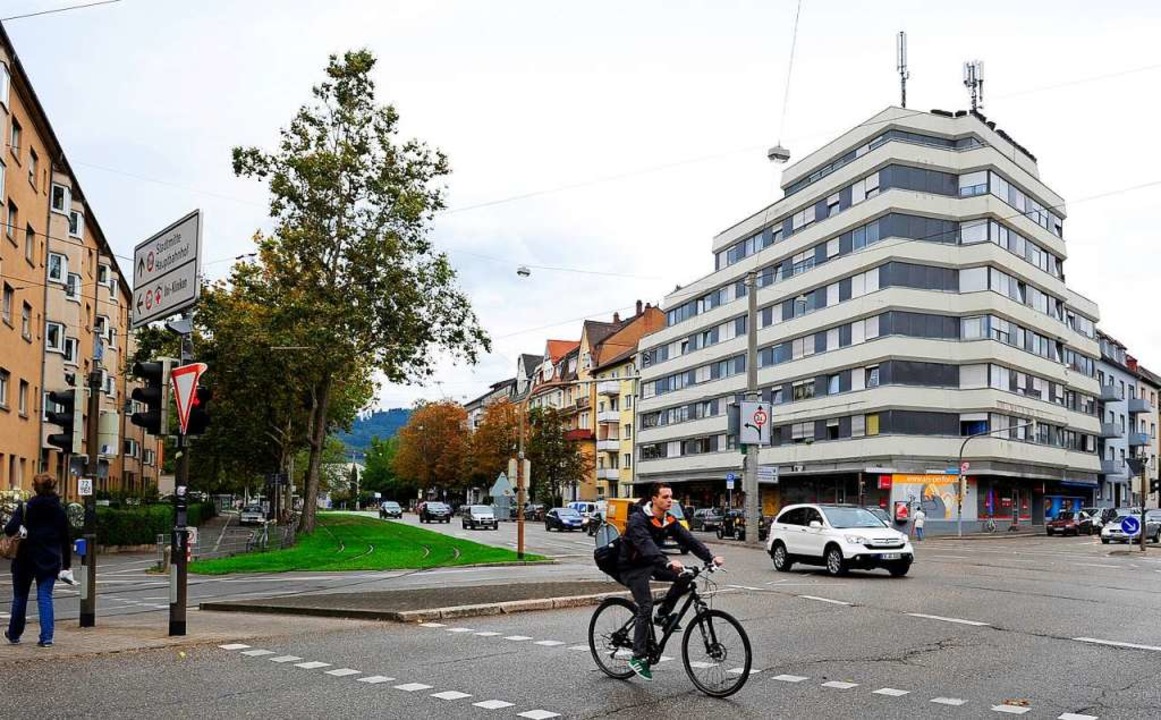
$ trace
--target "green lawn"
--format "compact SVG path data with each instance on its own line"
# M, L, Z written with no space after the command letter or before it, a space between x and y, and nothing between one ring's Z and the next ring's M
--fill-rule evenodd
M189 567L189 572L209 575L298 571L336 571L410 569L516 561L516 553L506 549L483 545L400 523L362 516L332 513L319 513L315 534L300 537L296 546L288 549L245 554L227 558L192 562ZM544 557L525 553L525 560L544 561Z

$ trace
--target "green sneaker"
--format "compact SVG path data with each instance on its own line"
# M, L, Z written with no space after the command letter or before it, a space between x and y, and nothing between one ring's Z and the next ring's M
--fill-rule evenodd
M650 681L653 679L649 663L645 659L633 658L628 663L631 670L638 676L645 680Z

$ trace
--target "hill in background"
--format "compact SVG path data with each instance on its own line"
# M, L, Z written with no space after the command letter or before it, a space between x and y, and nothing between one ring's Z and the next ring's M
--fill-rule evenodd
M394 436L399 429L407 423L411 413L411 409L395 408L384 411L374 411L368 415L357 418L354 422L350 433L340 432L335 436L344 443L348 449L362 455L369 449L372 438L386 439Z

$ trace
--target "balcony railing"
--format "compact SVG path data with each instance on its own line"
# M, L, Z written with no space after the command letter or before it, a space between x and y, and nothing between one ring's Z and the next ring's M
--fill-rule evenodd
M612 439L597 440L597 450L603 452L610 452L617 453L620 449L620 440L616 438Z
M1123 399L1121 391L1114 385L1101 385L1098 395L1098 399L1103 402L1108 402L1119 401Z
M1149 433L1137 432L1129 433L1128 440L1128 445L1131 447L1147 446L1151 443L1151 439Z
M607 423L620 423L620 410L605 410L597 413L597 418L598 422Z
M620 474L620 470L617 468L599 468L597 471L597 478L600 480L606 480L615 481L619 480Z
M571 441L584 441L593 439L593 431L589 429L572 429L565 431L565 439Z
M1101 474L1108 475L1120 475L1124 474L1123 462L1115 459L1101 459Z
M586 395L575 398L575 405L576 409L584 409L590 407L591 403L590 397Z
M1120 438L1124 436L1124 430L1114 423L1101 423L1099 437L1105 439Z
M1147 400L1142 398L1131 398L1128 402L1128 412L1131 414L1150 413L1153 409Z
M613 396L620 396L620 381L616 380L612 380L610 381L602 381L597 384L597 391L598 395Z

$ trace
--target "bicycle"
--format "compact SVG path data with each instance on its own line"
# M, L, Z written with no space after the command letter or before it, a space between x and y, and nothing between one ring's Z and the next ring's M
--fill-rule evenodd
M694 581L690 587L680 611L672 614L659 642L652 621L650 627L647 659L651 666L659 663L667 642L691 607L696 608L692 620L686 628L682 641L682 660L687 674L698 690L712 697L725 698L740 690L750 675L752 660L751 643L741 624L730 614L710 607ZM632 656L634 627L637 607L631 600L615 597L604 600L593 613L589 629L589 644L594 660L604 673L615 679L628 679L635 674L627 663ZM711 563L702 568L688 568L682 573L701 580L708 586L713 584L708 575L717 569Z
M988 516L982 526L982 531L986 533L996 533L996 527L994 519L990 516Z

